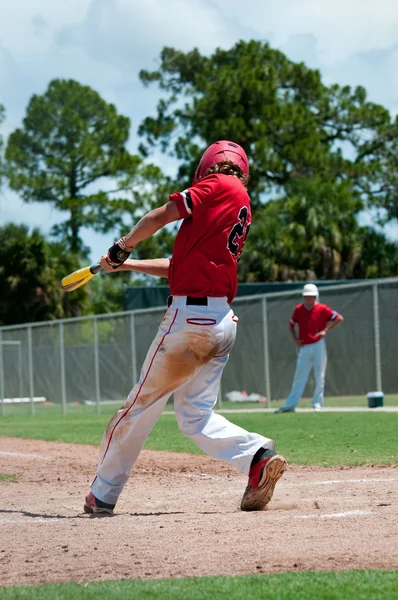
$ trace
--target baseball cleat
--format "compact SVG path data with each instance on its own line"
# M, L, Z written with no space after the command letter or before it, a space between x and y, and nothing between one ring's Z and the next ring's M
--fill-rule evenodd
M88 514L99 515L105 516L106 515L114 515L113 510L115 505L105 503L97 499L91 491L85 498L84 508L84 512Z
M291 412L295 412L295 407L288 408L282 407L276 410L275 409L275 414L286 413Z
M262 510L270 501L273 495L274 489L277 482L285 472L287 465L286 459L272 450L264 450L264 458L255 464L250 468L248 484L241 500L241 511L255 511Z
M317 412L319 412L323 409L322 408L321 404L317 403L313 405L313 410Z

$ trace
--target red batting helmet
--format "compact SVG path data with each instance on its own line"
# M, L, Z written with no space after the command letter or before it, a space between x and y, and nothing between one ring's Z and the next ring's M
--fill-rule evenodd
M230 141L222 140L223 141L218 141L209 146L202 156L193 178L193 185L197 183L205 174L208 169L214 164L228 160L232 161L240 167L245 175L249 175L249 170L248 159L246 154L242 147L235 143Z

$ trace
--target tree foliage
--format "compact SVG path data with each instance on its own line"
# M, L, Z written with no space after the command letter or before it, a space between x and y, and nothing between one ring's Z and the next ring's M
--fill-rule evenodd
M87 291L89 295L87 312L91 314L102 314L123 311L123 303L124 287L130 283L130 273L126 272L114 274L100 274L91 280L87 287Z
M34 229L30 232L28 226L9 223L0 228L0 325L5 325L39 321L80 315L87 305L87 290L77 290L72 294L66 294L61 290L60 281L64 275L78 268L76 257L71 256L59 242L48 243L38 229Z
M374 143L370 143L368 148L363 150L362 161L371 172L372 176L368 177L364 176L360 182L362 188L372 201L371 204L380 210L379 217L380 224L384 224L391 220L398 221L398 116L395 121L383 129L379 137Z
M44 94L31 96L22 126L10 135L2 162L2 141L0 135L0 182L4 172L11 186L27 202L48 202L67 217L52 229L58 243L46 241L39 231L9 224L0 229L0 319L4 324L122 310L123 285L131 281L129 273L94 278L89 285L65 295L58 284L65 274L79 267L88 253L82 238L84 229L125 234L143 214L167 201L169 192L188 187L204 147L219 139L233 139L246 149L250 162L250 191L254 218L239 270L240 281L267 281L377 277L398 275L398 247L380 232L359 225L358 218L365 207L377 207L381 223L398 218L398 124L383 107L368 101L364 88L323 84L320 72L289 60L284 54L259 41L239 42L228 50L218 49L210 56L202 56L197 49L184 53L169 47L162 50L158 70L139 73L144 85L157 84L162 92L156 115L147 117L140 125L141 156L132 156L127 149L131 122L90 88L72 80L52 80ZM171 255L178 224L172 224L136 247L132 257L145 258ZM179 165L176 180L166 177L159 168L145 160L156 147L176 158ZM4 118L4 109L0 104L0 126ZM140 274L133 281L148 282ZM23 247L23 255L14 252Z
M288 60L284 54L271 48L267 43L241 41L229 50L217 49L211 57L201 56L197 49L185 54L171 48L163 48L160 68L153 72L141 71L140 78L145 85L155 81L169 95L159 101L157 117L147 117L140 126L140 133L146 137L147 148L160 143L163 150L169 150L182 161L180 176L192 175L203 146L219 139L232 139L242 145L250 155L251 167L251 195L256 202L260 199L261 194L284 190L297 179L319 176L335 180L356 178L363 173L362 164L379 142L378 133L391 123L387 109L366 100L365 90L359 87L352 91L350 87L325 86L318 71Z
M367 101L365 89L324 85L319 72L288 60L286 56L265 43L240 41L229 50L218 49L209 57L202 56L197 49L184 53L171 48L163 48L159 69L153 72L141 71L140 79L146 85L156 82L163 93L155 117L146 117L138 131L145 139L140 149L147 155L157 145L180 161L178 177L181 186L188 186L204 147L219 139L232 139L244 147L250 159L250 192L254 214L252 229L242 260L241 277L247 280L274 279L354 277L362 249L362 233L357 218L364 206L376 204L386 209L387 218L392 218L397 207L396 128L386 108Z
M323 279L338 279L388 277L396 276L398 272L398 243L387 240L384 234L376 231L372 228L359 226L351 205L351 199L348 195L344 204L342 195L338 197L339 202L328 202L318 209L308 202L304 194L287 199L279 199L269 203L257 211L240 263L239 274L240 281L277 281Z
M385 236L372 228L367 227L362 229L362 235L361 256L355 268L355 277L360 278L377 278L398 276L398 242L386 240Z
M0 136L0 189L1 189L3 181L4 175L4 167L3 146L3 139L1 135ZM0 106L0 126L1 126L5 118L5 111L4 107L1 103Z
M57 209L68 214L68 219L54 227L53 234L65 243L73 254L86 250L81 235L81 229L86 226L98 232L107 232L121 224L127 213L132 213L136 209L139 196L138 186L161 177L160 169L143 163L141 158L131 155L126 148L129 135L130 123L129 119L118 114L114 105L105 102L95 91L72 80L52 80L43 95L33 95L28 105L22 128L15 130L9 137L6 154L10 187L19 192L25 201L50 202Z

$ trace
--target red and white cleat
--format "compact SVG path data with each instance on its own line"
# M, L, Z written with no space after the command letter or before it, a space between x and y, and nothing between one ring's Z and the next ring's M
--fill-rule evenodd
M275 485L284 473L287 467L287 462L285 458L272 450L264 450L264 457L256 463L250 468L248 484L241 500L241 511L255 511L262 510L270 501L273 495Z
M108 504L101 501L96 498L91 491L85 498L84 508L84 512L89 514L106 516L104 515L114 515L113 510L115 505Z

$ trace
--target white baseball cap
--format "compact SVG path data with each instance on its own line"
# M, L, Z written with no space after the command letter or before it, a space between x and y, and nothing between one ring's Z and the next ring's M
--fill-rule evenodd
M311 283L309 283L304 286L302 294L304 296L318 296L319 293L316 285Z

